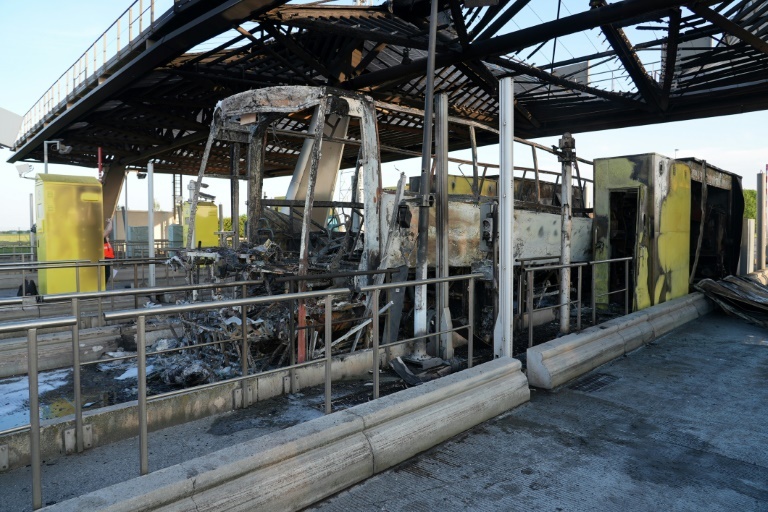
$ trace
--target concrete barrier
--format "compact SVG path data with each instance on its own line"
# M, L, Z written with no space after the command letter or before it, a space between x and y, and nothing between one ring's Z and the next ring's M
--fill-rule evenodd
M636 349L648 342L665 334L674 329L711 311L713 304L700 293L694 293L604 323L533 347L527 350L527 374L529 383L533 386L546 389L553 389L570 381L601 365Z
M529 400L530 394L519 360L501 358L432 382L271 434L46 508L52 511L109 510L114 512L132 510L195 511L250 510L295 510L305 507L411 457L467 429Z

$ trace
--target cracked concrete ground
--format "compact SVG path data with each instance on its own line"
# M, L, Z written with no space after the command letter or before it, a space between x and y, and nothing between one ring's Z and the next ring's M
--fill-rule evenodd
M768 331L716 313L684 326L633 353L615 361L554 392L534 391L530 403L485 423L402 464L353 487L313 507L312 511L401 511L517 510L584 511L713 510L768 511L768 430L765 423L765 408L768 403Z

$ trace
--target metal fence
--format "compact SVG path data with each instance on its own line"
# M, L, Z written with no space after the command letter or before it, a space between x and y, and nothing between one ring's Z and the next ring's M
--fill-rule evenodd
M633 257L611 259L586 262L580 262L563 265L550 265L535 267L522 267L521 286L520 298L522 298L522 282L525 282L526 311L528 315L528 346L533 347L533 330L534 326L533 317L535 312L553 309L558 309L564 306L571 307L575 304L577 309L577 331L581 331L582 325L581 311L582 307L582 273L583 267L592 266L591 281L591 297L592 325L596 325L596 300L600 297L608 296L618 293L624 293L625 315L629 313L629 303L628 299L629 287L629 265ZM561 270L565 268L577 269L577 296L575 300L570 300L570 293L568 302L538 308L534 308L534 272L553 271ZM596 265L618 263L624 261L624 288L601 294L596 294L596 284L595 269Z
M139 475L148 474L148 424L147 407L148 403L172 396L239 382L245 387L247 379L263 377L279 372L294 372L300 368L322 364L325 370L324 389L326 414L331 413L332 373L332 301L335 296L348 295L351 290L342 288L246 298L246 287L250 282L216 284L216 286L241 286L241 298L231 300L177 305L148 309L123 310L104 314L105 320L137 320L137 354L86 362L80 362L79 335L80 299L111 297L115 294L157 292L196 288L202 285L157 288L138 290L119 290L43 297L44 301L71 301L71 316L0 323L0 333L27 331L30 420L29 424L0 432L0 436L29 430L32 476L33 507L38 510L42 505L42 488L38 386L37 330L41 328L60 327L72 327L73 373L75 421L75 448L78 453L84 450L83 400L81 390L81 367L89 365L136 358L138 371ZM371 305L371 315L365 319L371 323L371 350L373 374L373 398L378 398L380 393L378 369L380 365L380 350L436 336L466 330L468 343L467 367L472 367L474 329L474 301L475 281L482 273L457 276L365 286L353 291L369 294ZM249 344L247 327L247 306L324 297L324 357L302 362L291 361L290 365L252 374L248 365ZM379 293L393 289L453 282L467 282L469 308L466 325L426 334L381 345L379 330L381 315ZM146 356L199 348L204 346L224 343L241 343L241 375L214 383L148 396L146 382ZM227 307L239 307L242 315L242 335L226 340L146 352L146 316L170 315Z
M93 84L97 83L98 79L113 68L133 50L140 47L145 40L150 38L157 25L156 11L172 7L172 0L135 0L57 80L42 96L23 117L17 141L17 145L28 137L30 133L54 116L56 111L66 107L67 103L73 101Z

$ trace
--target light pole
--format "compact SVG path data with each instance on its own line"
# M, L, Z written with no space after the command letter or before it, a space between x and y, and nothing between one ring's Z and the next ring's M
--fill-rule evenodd
M51 141L44 141L44 173L48 175L48 146L50 145L55 146L52 148L61 154L69 154L72 150L72 146L68 146L63 144L60 140L53 140Z

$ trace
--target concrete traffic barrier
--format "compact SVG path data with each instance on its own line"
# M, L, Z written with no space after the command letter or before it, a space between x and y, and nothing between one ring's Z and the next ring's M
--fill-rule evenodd
M140 510L144 511L295 510L305 507L369 477L490 418L529 400L529 389L519 361L509 358L501 358L464 371L361 405L298 425L67 501L45 508L50 511L106 510L114 512Z
M552 389L562 385L588 372L597 367L640 347L644 344L667 333L672 330L711 311L713 304L700 293L694 293L604 323L573 334L532 347L527 350L527 376L531 386L547 389Z

